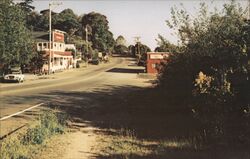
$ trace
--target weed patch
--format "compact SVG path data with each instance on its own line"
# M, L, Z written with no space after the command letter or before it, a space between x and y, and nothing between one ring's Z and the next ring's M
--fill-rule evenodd
M60 112L50 110L48 111L44 111L34 123L32 123L26 131L15 136L11 136L5 139L1 142L1 145L0 158L9 159L27 159L32 158L32 154L38 150L41 146L46 144L46 140L54 135L59 134L61 134L65 132L66 121L67 119L66 115Z
M143 158L163 158L166 156L165 153L170 150L173 151L184 150L182 149L191 150L192 146L191 141L185 140L144 140L137 138L134 132L134 131L129 130L125 129L122 129L117 132L116 131L116 135L103 135L99 137L99 142L103 144L100 148L101 152L99 153L101 154L99 158L110 158L125 159L130 158L134 159Z

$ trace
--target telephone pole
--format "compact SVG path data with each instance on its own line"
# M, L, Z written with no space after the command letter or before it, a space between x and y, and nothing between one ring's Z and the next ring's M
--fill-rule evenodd
M86 36L85 34L86 46L86 51L88 55L88 31L87 24L85 28Z
M51 22L52 24L51 11L52 13L51 9L52 11L52 6L57 6L62 4L63 3L55 2L50 2L49 5L49 54L48 69L48 74L52 73L51 72L51 57L52 59L51 55L52 57L51 51L52 41L51 38L52 40L51 36L52 32Z
M139 47L140 43L140 38L142 37L138 36L135 36L134 38L135 40L136 45L137 43L137 50L140 57L140 45Z

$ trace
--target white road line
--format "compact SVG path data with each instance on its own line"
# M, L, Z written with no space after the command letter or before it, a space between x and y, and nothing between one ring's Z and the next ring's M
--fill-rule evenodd
M0 121L7 119L20 114L25 112L26 111L27 111L40 106L44 104L45 103L41 103L36 105L23 110L13 114L0 118Z

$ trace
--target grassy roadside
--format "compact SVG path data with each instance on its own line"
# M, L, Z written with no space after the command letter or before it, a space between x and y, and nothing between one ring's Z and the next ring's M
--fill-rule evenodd
M67 119L65 114L59 112L54 110L47 110L43 112L42 112L36 120L30 124L26 130L17 134L10 136L5 139L1 141L1 145L0 158L9 159L28 159L33 158L36 153L45 146L48 140L58 134L62 134L65 132L66 120Z
M243 148L230 147L226 145L216 145L204 143L200 129L200 123L193 117L192 113L182 109L177 105L168 105L164 104L164 98L157 93L155 89L147 88L140 89L134 88L120 87L112 90L112 95L107 96L107 92L103 91L85 94L79 94L79 96L86 98L90 96L96 106L85 110L77 108L79 114L74 113L70 115L77 117L77 122L89 121L93 127L98 129L93 133L97 134L97 144L95 147L95 158L100 159L123 159L127 158L138 159L142 158L145 159L207 159L225 159L223 158L232 159L248 159L250 155L247 147Z
M100 153L99 151L100 154L98 158L104 158L110 159L108 158L119 159L124 159L153 158L166 158L166 150L169 149L172 151L184 150L187 149L190 151L192 150L192 145L190 141L186 140L152 140L141 139L137 138L133 131L131 131L127 129L123 129L116 131L112 130L108 130L114 134L112 135L103 135L103 134L98 137L98 142L102 143L100 147L99 146ZM167 155L168 156L170 157L170 150ZM115 131L117 135L114 135Z

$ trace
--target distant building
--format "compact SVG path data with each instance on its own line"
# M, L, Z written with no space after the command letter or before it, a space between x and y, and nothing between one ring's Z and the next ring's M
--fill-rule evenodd
M59 70L69 69L74 67L76 62L73 57L73 55L76 51L74 44L65 44L65 38L64 36L65 32L58 30L54 30L53 29L51 39L52 37L51 48L51 61L50 69L51 72L55 72ZM49 53L50 55L49 46L49 34L45 32L34 32L33 35L35 39L36 43L36 50L44 54L45 63L43 66L42 71L44 72L48 72L49 66L48 67L49 61Z
M147 54L146 67L146 71L147 73L154 74L159 73L159 71L161 68L160 64L163 62L166 62L169 55L169 52L148 52Z

